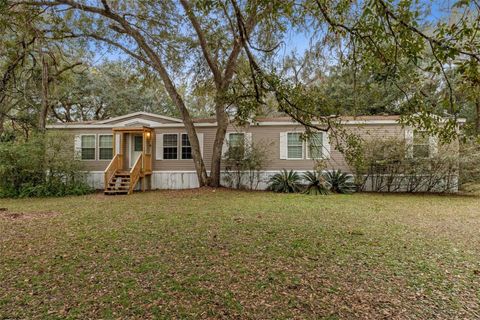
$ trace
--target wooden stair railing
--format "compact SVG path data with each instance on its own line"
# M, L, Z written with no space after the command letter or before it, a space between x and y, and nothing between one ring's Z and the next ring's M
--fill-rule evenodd
M115 175L115 174L119 169L121 166L122 158L120 154L116 154L104 172L104 188L106 189L109 183Z
M130 184L128 194L134 193L133 192L133 190L136 185L138 181L141 177L143 169L143 153L141 153L135 162L134 166L131 168L130 173Z

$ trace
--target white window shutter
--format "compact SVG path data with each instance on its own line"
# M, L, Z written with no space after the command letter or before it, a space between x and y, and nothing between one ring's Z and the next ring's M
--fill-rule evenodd
M436 136L430 136L429 139L429 152L430 156L433 156L437 154L438 152L438 137Z
M405 137L406 153L406 157L409 158L413 158L413 148L414 132L413 128L409 127L407 128L405 128Z
M121 148L121 135L120 133L116 133L115 136L115 155L120 154Z
M76 160L80 160L81 158L81 135L75 135L74 140L74 159Z
M322 135L322 147L323 145L322 152L322 158L325 159L330 159L331 147L329 136L329 132L323 132Z
M229 141L230 137L230 133L226 133L224 141L222 147L222 157L224 157L225 158L228 151Z
M199 143L201 154L203 158L204 150L204 134L202 133L197 133L197 135Z
M287 159L287 132L280 132L280 139L279 143L280 151L280 159Z
M156 160L163 160L163 134L156 134Z
M248 133L244 133L244 139L246 148L251 148L253 143L252 137L252 133L250 132L246 132Z

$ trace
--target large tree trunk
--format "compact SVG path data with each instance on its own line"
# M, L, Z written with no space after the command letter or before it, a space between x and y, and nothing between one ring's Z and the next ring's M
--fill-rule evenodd
M219 187L221 184L221 171L222 149L223 145L229 120L224 108L223 104L217 107L216 117L217 123L217 127L212 156L211 163L211 170L209 182L209 186L214 187Z
M476 100L476 115L475 124L476 134L479 135L480 135L480 98L479 96Z
M208 185L208 177L202 156L198 138L193 121L188 110L185 105L183 100L171 79L160 57L148 44L143 36L137 30L132 28L130 24L124 19L119 16L114 14L110 11L106 11L104 14L108 17L113 17L113 19L120 23L126 32L133 38L152 63L148 63L159 73L166 90L173 102L179 110L188 135L192 150L192 155L200 187Z
M48 98L49 73L48 67L48 63L44 54L42 54L41 63L42 61L42 101L41 110L39 115L39 119L38 128L40 131L44 132L46 128L46 122L48 114L49 103Z

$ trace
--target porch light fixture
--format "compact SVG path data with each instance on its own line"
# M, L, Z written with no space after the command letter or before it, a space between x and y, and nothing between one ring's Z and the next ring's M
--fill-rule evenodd
M150 139L151 133L150 132L146 132L146 138L149 139Z

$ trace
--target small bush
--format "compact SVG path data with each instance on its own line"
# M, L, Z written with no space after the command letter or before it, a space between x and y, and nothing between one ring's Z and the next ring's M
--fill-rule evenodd
M364 140L355 158L347 158L347 162L354 172L357 190L381 192L453 192L459 187L459 170L465 169L463 177L474 177L480 153L475 156L475 151L469 147L467 152L459 155L457 141L450 144L438 144L438 150L425 158L411 157L406 153L407 147L403 138L394 137L390 138L375 138ZM466 181L461 179L461 174L460 182Z
M239 145L231 146L227 143L228 147L223 160L225 167L225 171L224 182L230 187L241 189L243 188L253 190L258 188L258 185L261 181L261 173L267 164L268 162L268 153L267 155L268 146L265 142L261 141L254 143L243 141L245 142Z
M302 191L301 179L300 175L292 170L288 171L284 169L280 173L274 174L269 181L268 190L281 193L294 193Z
M307 181L307 185L305 190L304 191L305 194L316 195L327 195L329 192L330 186L328 182L326 180L323 174L319 171L308 171L303 175L303 179Z
M325 173L326 180L330 185L330 191L335 193L348 194L354 193L356 190L356 186L353 181L352 182L353 178L350 174L344 173L340 170L332 170L334 171L329 171Z

